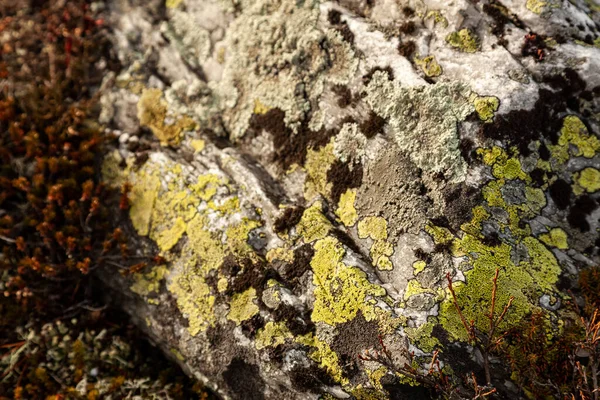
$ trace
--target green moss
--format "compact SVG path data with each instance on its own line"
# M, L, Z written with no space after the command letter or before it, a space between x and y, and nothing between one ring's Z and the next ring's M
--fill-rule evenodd
M385 295L385 289L368 281L365 273L359 269L345 265L342 261L345 251L337 239L329 236L314 243L315 253L310 263L313 271L313 280L315 301L312 316L313 322L322 322L332 325L349 321L355 318L359 310L368 320L374 317L374 301L368 298Z
M356 189L349 189L341 195L339 200L338 207L335 213L339 217L341 222L347 227L353 226L358 219L358 215L355 206L356 195L357 193Z
M436 77L440 76L443 72L442 68L437 61L434 56L427 56L422 58L416 57L414 60L415 64L420 67L427 77Z
M499 98L492 96L482 97L484 96L478 96L474 101L475 110L477 113L481 121L488 123L493 121L494 113L498 110L499 106Z
M565 231L559 228L552 228L549 233L540 235L539 239L544 243L549 246L555 247L562 250L565 250L569 248L568 243L568 237Z
M277 346L285 343L286 339L291 339L293 336L286 326L284 322L274 322L270 321L261 329L257 333L256 338L255 345L258 350L271 346Z
M252 287L243 292L234 294L229 304L231 306L226 319L233 321L239 326L242 322L251 318L259 312L259 308L254 302L256 299L256 290Z
M455 48L463 52L470 53L476 53L479 49L479 40L477 36L474 32L466 28L459 31L451 33L446 37L446 42Z

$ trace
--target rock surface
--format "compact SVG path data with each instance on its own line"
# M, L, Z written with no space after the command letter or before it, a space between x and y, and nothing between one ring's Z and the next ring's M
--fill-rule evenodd
M385 398L411 387L386 366L364 356L385 346L396 366L410 362L426 371L436 348L442 365L458 373L481 370L478 353L466 344L468 337L452 300L446 276L450 275L464 316L485 331L494 271L499 268L497 309L515 299L499 329L507 329L535 310L560 321L565 292L579 270L599 262L600 186L600 8L589 0L378 1L206 0L112 0L103 11L122 70L103 79L101 122L119 136L119 146L108 153L103 166L104 179L117 187L127 180L132 184L129 232L139 243L139 254L149 254L158 248L166 263L126 277L104 270L102 276L137 323L190 374L201 379L226 399L312 399L324 394L338 398ZM496 371L495 385L502 396L517 396L507 377Z

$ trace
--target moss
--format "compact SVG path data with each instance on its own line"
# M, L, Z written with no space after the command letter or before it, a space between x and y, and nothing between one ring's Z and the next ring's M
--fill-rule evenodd
M354 319L360 310L368 321L374 316L374 304L370 297L385 295L385 289L368 281L365 273L359 269L345 265L342 261L345 251L338 240L329 236L316 242L314 246L315 253L310 263L313 273L313 280L315 301L312 316L313 322L324 322L330 325L346 322Z
M170 250L174 246L176 245L179 240L185 232L187 228L186 224L183 219L180 217L175 220L175 221L170 229L167 229L159 233L156 242L160 250L163 252Z
M443 72L442 68L437 61L434 56L427 56L422 58L416 57L415 56L414 63L422 69L426 76L431 77L436 77L440 76Z
M255 346L258 350L271 346L277 346L285 343L286 339L291 339L293 336L286 326L284 322L274 322L270 321L261 329L257 333L256 337Z
M243 292L234 294L229 304L230 305L230 309L227 315L227 319L233 321L238 325L251 318L259 312L259 308L254 302L256 299L256 289L252 287Z
M153 292L158 294L160 286L161 281L165 278L168 273L168 269L165 265L161 265L152 268L149 272L145 273L136 273L134 276L134 284L130 287L131 291L138 294L142 296L147 296Z
M475 33L471 30L466 28L459 31L450 33L446 38L446 42L455 48L463 52L470 53L476 53L479 49L479 39Z
M339 217L341 221L346 227L350 227L354 225L358 219L358 215L355 206L356 195L357 193L356 189L349 189L341 195L339 200L338 207L335 213Z
M489 123L493 121L494 113L498 110L499 106L499 98L492 96L477 96L474 101L474 106L480 120L486 123Z
M584 190L589 193L593 193L600 190L600 171L594 168L588 167L579 172L574 174L574 179L577 184Z
M549 233L540 235L539 239L544 243L549 246L555 247L562 250L565 250L569 248L568 243L568 237L565 231L559 228L554 228L549 231Z
M305 210L300 221L297 226L297 233L303 238L305 243L309 243L325 238L332 228L333 228L329 220L323 215L321 202L317 201Z
M165 124L165 119L167 116L167 103L162 98L162 92L158 89L144 89L137 106L138 113L138 117L142 126L146 126L151 129L154 134L163 145L172 144L178 144L180 141L180 134L187 129L193 129L195 125L194 121L187 117L178 118L174 124Z

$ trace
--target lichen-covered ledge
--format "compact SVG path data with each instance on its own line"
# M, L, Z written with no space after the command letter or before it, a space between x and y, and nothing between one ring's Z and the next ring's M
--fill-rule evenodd
M125 278L104 270L101 276L122 294L122 306L186 369L229 398L314 398L324 394L338 398L390 398L434 386L427 375L433 358L436 371L455 377L460 396L478 388L463 376L476 376L480 385L493 385L500 397L523 396L522 377L475 344L469 322L478 333L490 333L488 311L495 306L497 336L534 315L542 317L548 338L559 335L572 316L564 304L579 272L600 262L598 245L600 69L597 7L582 1L415 1L337 2L171 0L138 5L134 1L114 0L105 11L123 71L107 76L103 85L101 121L119 136L119 146L104 159L104 181L116 185L131 182L130 228L143 255L158 249L165 262Z

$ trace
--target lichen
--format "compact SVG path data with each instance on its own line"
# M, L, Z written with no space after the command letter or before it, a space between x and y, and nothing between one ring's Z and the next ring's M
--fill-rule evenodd
M600 149L600 140L594 135L590 135L586 126L577 116L569 115L564 118L557 145L547 145L555 159L562 164L568 161L571 156L582 156L586 158L592 158Z
M417 344L419 349L420 349L424 352L429 353L433 351L437 347L442 347L442 345L438 339L431 334L435 325L436 326L437 322L434 318L430 318L430 320L416 328L411 328L409 327L404 329L405 333L411 340L413 342Z
M574 179L577 184L584 190L589 193L593 193L600 190L600 171L594 168L588 167L579 172L574 174Z
M317 241L314 246L315 253L310 263L313 273L313 280L315 301L311 319L315 322L322 322L332 325L353 320L360 310L368 321L374 314L374 302L368 298L385 295L385 289L368 281L365 273L358 268L345 265L342 261L345 251L340 242L332 237L326 237Z
M251 318L259 312L259 308L254 302L256 299L256 289L252 287L241 293L235 293L229 303L230 308L226 318L233 321L238 325Z
M297 233L304 239L305 243L309 243L325 238L333 227L330 221L322 214L322 202L317 201L305 210L300 221L297 226Z
M339 200L338 207L335 213L339 217L341 222L347 227L353 226L358 219L358 214L355 207L356 193L357 195L356 189L349 189L341 195Z
M335 353L325 341L321 340L312 333L310 333L305 335L299 336L295 339L298 343L315 348L316 349L311 352L310 357L329 373L329 374L335 381L344 385L348 383L348 379L343 376L338 355Z
M549 246L555 247L562 250L565 250L569 248L568 243L568 237L567 233L563 230L559 228L554 228L549 231L549 233L540 235L539 239L544 243Z
M420 67L425 75L429 77L436 77L440 76L443 72L442 68L437 61L434 56L430 55L422 58L415 57L414 61L416 65Z
M291 339L293 336L286 326L284 322L274 322L270 321L261 329L257 333L256 337L255 346L258 350L271 346L277 346L285 343L286 339Z
M479 49L479 40L476 34L472 30L465 28L459 31L453 32L446 36L446 42L455 48L463 52L470 53L476 53Z
M187 117L177 118L174 123L167 124L165 121L168 111L166 101L162 99L162 90L152 88L150 89L144 89L137 105L138 117L140 121L140 125L150 128L154 134L163 145L172 144L178 144L180 141L180 136L183 131L187 129L193 129L195 125L194 121Z
M180 217L176 219L171 228L160 232L156 238L156 242L161 251L165 252L169 250L176 245L185 232L187 227L185 221Z
M413 262L413 273L415 276L417 275L425 269L427 265L425 261L420 260Z
M205 141L201 139L194 139L190 141L190 144L193 149L195 154L199 153L203 151L205 147Z
M486 123L489 123L493 121L494 113L498 110L499 106L499 98L492 96L477 96L474 101L474 106L480 120Z
M158 193L160 182L158 177L155 172L143 170L138 176L133 185L130 195L130 217L132 224L140 236L146 236L149 234L150 224L154 203Z
M366 101L378 115L389 120L389 130L400 149L408 153L412 161L420 168L429 172L442 172L447 173L451 181L463 181L466 171L466 164L461 155L459 148L459 140L457 132L457 123L463 120L475 110L469 99L472 92L462 83L441 83L418 87L404 87L394 81L390 81L386 73L378 71L374 74L368 87Z
M149 272L145 273L136 273L134 276L134 283L130 288L133 292L138 294L142 296L147 296L152 293L158 293L160 287L160 283L166 276L168 272L168 268L164 265L160 265L152 268Z
M304 193L305 199L309 201L318 195L328 196L332 185L327 179L327 172L336 159L334 152L334 145L332 140L329 144L318 149L309 149L307 152L305 166L306 172L306 176Z
M528 10L532 12L537 14L541 14L545 9L548 4L548 2L547 1L539 0L527 0L526 6Z
M363 133L361 132L357 123L344 123L339 133L334 137L333 153L339 160L345 163L351 161L357 162L362 161L365 155L365 151L367 144L367 139Z

